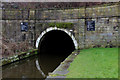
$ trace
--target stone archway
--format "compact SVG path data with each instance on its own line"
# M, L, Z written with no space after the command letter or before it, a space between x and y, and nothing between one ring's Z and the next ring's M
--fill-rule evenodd
M36 48L38 49L39 44L41 39L46 33L51 31L54 30L59 30L63 31L70 36L74 44L76 50L77 48L78 50L78 44L75 38L71 33L71 32L65 29L61 28L53 27L49 27L51 28L48 28L40 34L41 35L37 38L36 43Z

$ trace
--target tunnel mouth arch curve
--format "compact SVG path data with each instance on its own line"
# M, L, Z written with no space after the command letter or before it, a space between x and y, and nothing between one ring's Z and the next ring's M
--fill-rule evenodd
M77 48L78 50L78 44L75 38L70 31L66 30L66 29L54 27L49 27L51 28L48 28L40 34L41 35L37 38L36 43L36 47L38 50L39 44L43 36L47 33L51 31L56 30L57 32L57 30L65 32L69 37L71 37L72 40L74 44L76 50Z

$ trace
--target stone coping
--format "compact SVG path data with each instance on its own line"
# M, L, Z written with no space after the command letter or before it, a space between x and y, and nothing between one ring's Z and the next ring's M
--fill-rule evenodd
M65 75L69 72L68 69L70 65L71 62L72 64L72 62L79 53L79 50L76 50L74 51L62 62L61 63L52 73L49 73L46 79L47 80L49 80L51 78L62 78L62 79L67 77Z
M29 57L37 54L38 49L35 49L31 50L27 52L23 52L17 55L15 55L11 57L4 58L0 59L1 63L0 66L2 66L15 62Z

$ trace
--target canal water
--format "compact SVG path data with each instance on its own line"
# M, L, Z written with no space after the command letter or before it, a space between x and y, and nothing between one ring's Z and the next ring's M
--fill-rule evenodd
M70 36L68 36L65 32L61 31L57 31L53 30L54 31L51 31L45 34L41 40L39 45L41 45L38 48L39 52L38 50L38 55L28 58L27 59L16 62L9 65L7 65L2 68L3 78L23 78L21 79L26 78L45 78L48 74L48 73L52 72L59 66L61 62L65 60L72 52L73 50L74 52L75 48L73 41Z
M52 55L47 54L43 55L37 55L23 60L13 63L9 65L3 66L2 69L2 77L5 78L45 78L48 74L50 72L54 71L67 56L63 55L59 56L61 55Z

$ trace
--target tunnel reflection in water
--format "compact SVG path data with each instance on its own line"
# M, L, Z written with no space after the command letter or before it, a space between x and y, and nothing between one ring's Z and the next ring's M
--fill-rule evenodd
M59 65L67 56L71 54L71 53L75 48L72 40L70 36L68 36L65 32L61 31L51 31L47 33L43 36L39 45L39 54L35 56L30 57L26 59L19 61L15 63L13 63L9 65L3 66L2 69L2 77L5 78L45 78L41 72L42 69L42 72L46 75L50 72L51 72L56 69ZM39 62L38 63L38 64L35 63ZM15 79L10 79L13 80ZM38 65L39 63L39 67Z
M42 70L47 76L48 72L52 72L58 65L59 67L59 65L65 58L71 54L71 53L75 48L74 44L71 37L66 33L64 31L56 30L52 30L54 31L50 31L45 34L42 38L39 45L39 62L41 70Z

